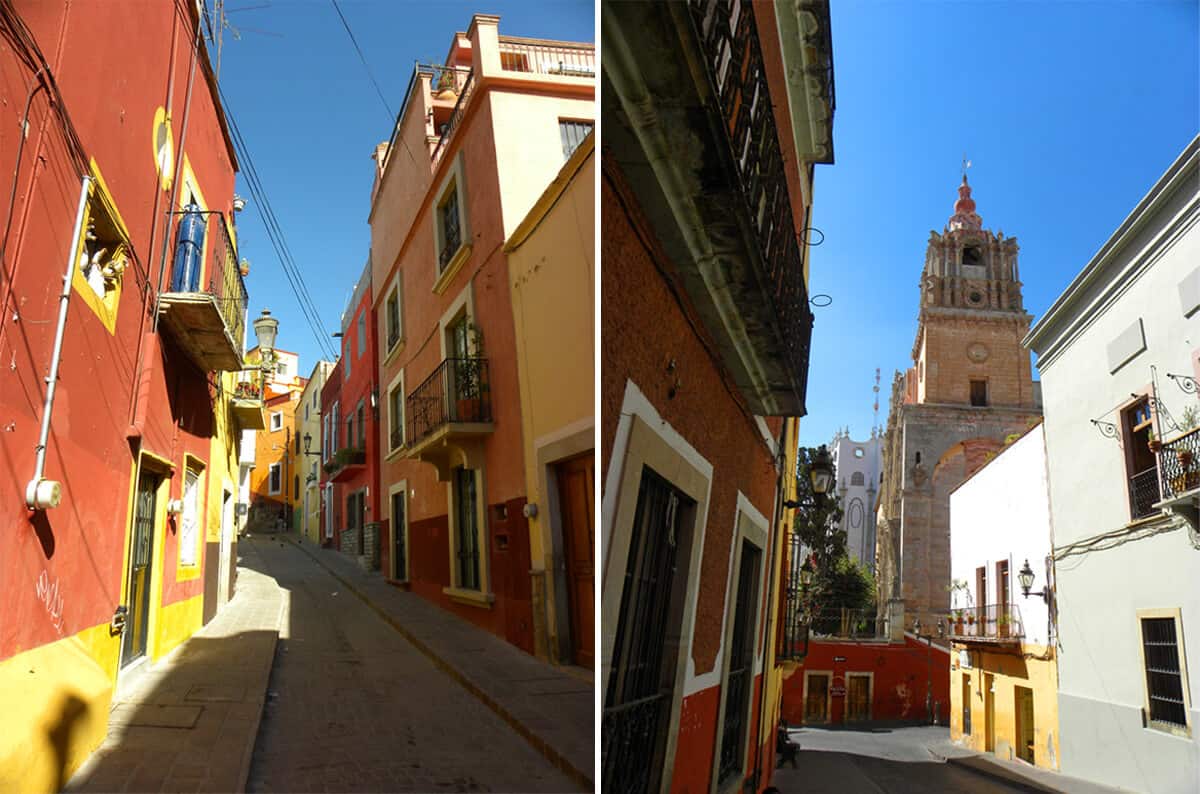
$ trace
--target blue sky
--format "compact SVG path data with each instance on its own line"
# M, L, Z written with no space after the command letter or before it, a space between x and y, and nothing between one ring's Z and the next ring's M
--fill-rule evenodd
M1197 2L1018 3L1014 2L933 3L833 2L832 25L837 103L834 130L836 164L816 166L814 224L826 238L812 253L811 292L831 294L832 306L814 309L815 323L806 418L801 421L802 444L825 443L844 424L861 440L871 431L874 371L881 368L880 425L885 424L893 371L910 366L918 303L918 281L930 229L941 231L952 212L964 151L973 164L968 175L984 226L1018 238L1025 305L1036 321L1200 129Z
M369 242L368 212L375 144L388 139L395 118L385 110L329 0L226 0L227 18L241 35L225 30L219 81L283 232L328 334L339 330L340 315L367 258ZM399 110L415 61L443 63L454 31L466 31L473 13L497 14L501 34L594 42L594 4L568 0L536 4L525 2L403 2L399 0L339 0L339 4L394 115ZM255 208L252 204L238 217L240 254L252 261L248 284L251 318L266 306L280 320L278 347L300 353L302 374L309 374L321 351L299 308ZM239 176L239 193L250 199L244 176Z

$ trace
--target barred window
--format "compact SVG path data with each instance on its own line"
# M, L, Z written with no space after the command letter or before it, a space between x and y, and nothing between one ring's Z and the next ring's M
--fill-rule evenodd
M1175 618L1171 617L1141 618L1142 638L1150 721L1187 728L1187 711L1184 696L1181 659Z
M594 126L594 122L586 121L560 120L559 124L564 160L569 159L576 149L592 130Z

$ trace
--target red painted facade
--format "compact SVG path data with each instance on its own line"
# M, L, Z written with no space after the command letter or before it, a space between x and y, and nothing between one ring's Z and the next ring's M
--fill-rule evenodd
M186 158L209 206L230 218L236 165L204 56L192 75L193 3L99 4L18 0L13 4L31 39L21 44L6 33L0 43L0 173L15 174L15 201L0 203L0 228L5 229L0 267L0 357L0 469L6 472L0 492L0 589L9 619L0 622L0 660L109 621L121 600L136 467L159 468L169 482L169 499L181 498L186 457L208 470L214 434L217 379L198 368L163 327L154 328L156 298L171 275L175 223L166 214L174 194L159 179L153 148L155 110L167 106L175 146L173 164ZM111 330L76 288L71 291L44 477L63 483L59 507L30 512L23 491L33 472L64 271L69 256L81 181L91 161L127 231L132 255L120 283ZM177 581L178 537L176 518L168 518L165 533L155 538L164 563L150 586L161 593L163 608L204 593L204 575ZM51 107L48 73L61 94L60 113ZM98 69L96 41L121 43L105 50L104 69ZM195 81L189 105L183 99L190 75ZM201 517L208 513L206 484L201 493ZM57 606L48 605L44 593L52 588ZM28 136L21 139L28 105Z
M785 680L782 703L782 717L791 725L805 724L804 683L806 670L832 673L833 694L829 698L828 720L816 724L839 724L845 721L846 699L836 688L846 686L846 675L857 673L873 673L870 717L872 721L927 721L929 712L926 707L926 691L931 691L932 707L941 724L948 724L950 700L949 691L949 654L945 648L906 635L903 643L814 640L810 642L807 656L797 671Z
M342 544L342 534L352 523L347 501L352 494L362 493L363 499L362 524L381 522L379 491L379 419L381 408L378 383L376 325L369 269L354 292L355 301L347 310L342 323L342 354L322 390L322 416L331 416L334 403L338 403L338 419L336 427L330 422L331 434L328 448L332 454L347 447L365 451L364 463L350 465L332 472L323 464L321 479L323 492L326 485L332 484L332 496L323 502L322 518L333 503L333 546L349 553L361 553ZM381 551L386 555L385 524L379 526Z

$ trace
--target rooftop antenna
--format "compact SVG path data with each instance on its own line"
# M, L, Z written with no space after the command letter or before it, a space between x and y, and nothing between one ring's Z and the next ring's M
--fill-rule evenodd
M227 14L245 11L270 8L270 2L266 2L255 5L233 8L226 10L225 5L225 0L212 0L213 4L212 13L209 19L210 37L214 43L215 56L214 73L219 81L224 30L229 28L235 40L240 40L242 31L250 32L282 38L282 34L270 31L246 27L238 28L230 23Z

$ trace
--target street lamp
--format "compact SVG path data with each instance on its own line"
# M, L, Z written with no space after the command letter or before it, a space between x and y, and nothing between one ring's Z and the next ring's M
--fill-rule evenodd
M278 331L278 321L272 317L269 310L263 309L260 316L254 321L253 325L261 355L261 361L265 365L273 353Z
M1018 575L1023 595L1027 599L1030 595L1035 575L1027 558L1023 566ZM1050 595L1048 586L1043 586L1040 592L1035 593L1048 603Z
M834 476L834 471L830 455L826 445L821 445L809 467L809 475L814 493L823 495L828 492Z
M304 449L303 454L320 457L320 451L314 452L310 451L312 439L311 434L306 432L303 437Z

